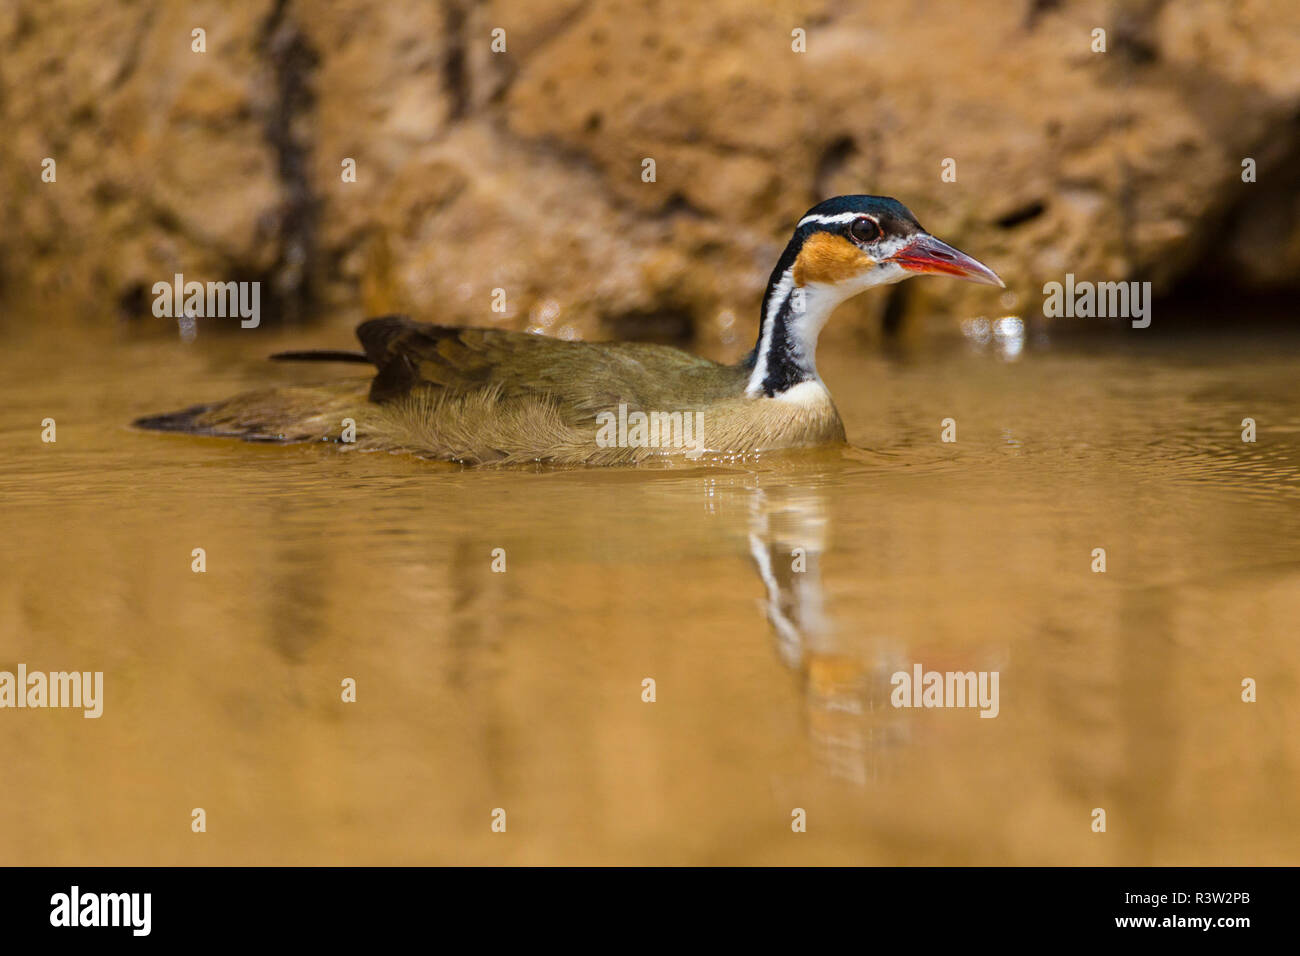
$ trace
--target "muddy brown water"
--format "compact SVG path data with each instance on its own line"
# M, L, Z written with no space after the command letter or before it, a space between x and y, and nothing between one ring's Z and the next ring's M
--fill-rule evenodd
M254 384L336 374L266 365L259 356L303 338L200 337L198 342L30 332L6 347L0 427L0 669L103 671L103 717L66 710L0 709L0 862L11 864L515 863L1168 864L1295 863L1300 856L1300 713L1300 339L1268 335L1032 342L1025 349L964 340L901 359L829 349L821 366L847 424L852 447L729 465L605 471L478 471L327 446L273 447L131 431L131 418L221 396ZM891 675L913 668L999 674L999 711L892 707ZM43 418L57 419L57 443L40 442ZM946 417L956 419L957 442L938 440ZM343 679L356 680L357 703L340 701ZM191 811L205 809L207 832L191 832ZM493 809L506 810L506 833L491 832ZM1245 417L1257 421L1258 441L1241 441ZM1258 702L1241 701L1245 678L1257 681ZM807 833L791 832L794 809L806 812ZM1094 808L1106 810L1106 833L1092 832ZM202 547L207 571L193 573L191 550ZM1106 573L1094 573L1094 548L1106 549Z

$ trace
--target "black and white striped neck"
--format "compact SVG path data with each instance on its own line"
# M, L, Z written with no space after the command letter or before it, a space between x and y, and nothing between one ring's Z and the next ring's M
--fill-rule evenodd
M831 313L845 297L832 287L821 285L797 286L794 281L792 264L774 276L769 285L763 308L759 338L756 347L747 360L751 373L746 386L746 396L776 398L805 383L820 383L815 358L818 337Z

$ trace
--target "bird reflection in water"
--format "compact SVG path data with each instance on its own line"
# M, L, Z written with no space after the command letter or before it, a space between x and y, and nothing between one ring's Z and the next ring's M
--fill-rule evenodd
M857 634L851 641L837 631L833 617L826 611L820 565L827 548L828 522L825 496L817 487L778 486L754 489L750 501L749 550L766 592L763 604L781 660L801 678L810 734L818 757L832 775L862 786L879 778L882 751L903 739L906 731L890 702L890 675L899 668L887 641Z

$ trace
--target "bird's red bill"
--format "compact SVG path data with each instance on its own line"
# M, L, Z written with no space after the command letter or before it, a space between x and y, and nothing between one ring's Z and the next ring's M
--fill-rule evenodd
M987 266L932 236L923 235L907 245L889 260L914 273L946 275L1005 288L1003 281Z

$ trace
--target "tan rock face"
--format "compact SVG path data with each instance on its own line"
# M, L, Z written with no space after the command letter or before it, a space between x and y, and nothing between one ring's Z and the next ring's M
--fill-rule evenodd
M715 354L735 355L751 342L766 277L799 214L836 192L893 194L934 233L986 261L1008 280L1012 297L953 282L909 282L895 312L940 323L1003 310L1040 315L1042 284L1069 273L1093 279L1151 278L1161 289L1198 277L1250 289L1295 290L1300 259L1300 215L1294 170L1300 149L1300 6L1286 0L1159 3L1052 2L875 4L539 0L488 3L291 0L208 3L23 1L0 10L0 213L0 296L55 296L75 308L50 311L151 320L149 288L181 271L188 279L262 279L267 320L405 310L432 320L530 329L574 337L692 338ZM876 329L891 291L851 302L827 334ZM57 182L41 182L43 158L57 161ZM1258 181L1242 182L1243 160L1254 159ZM1092 51L1097 28L1106 30L1106 53ZM192 49L197 28L205 30L206 52Z

